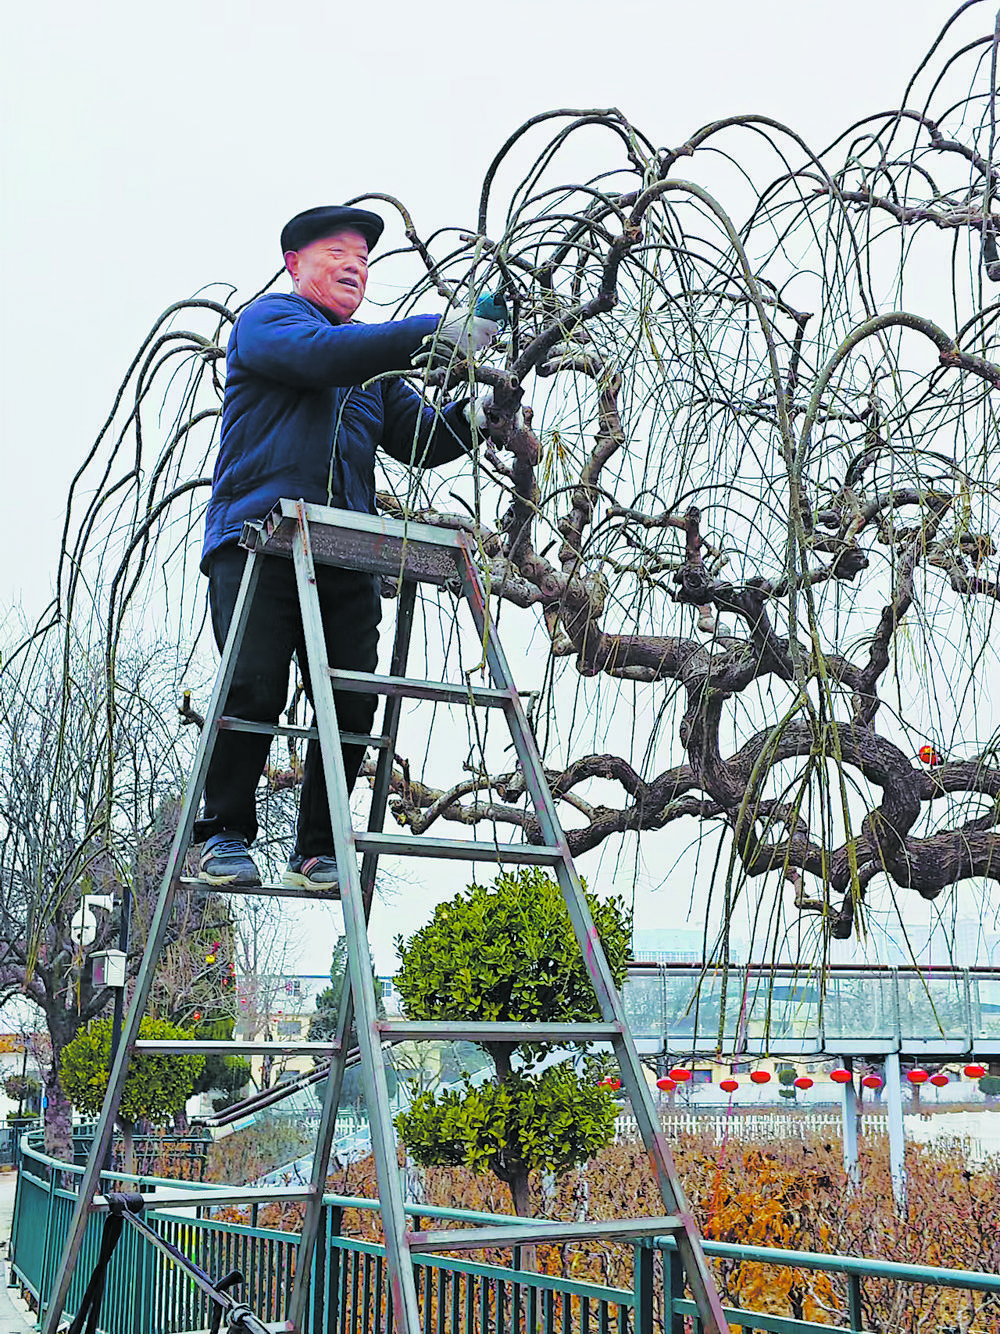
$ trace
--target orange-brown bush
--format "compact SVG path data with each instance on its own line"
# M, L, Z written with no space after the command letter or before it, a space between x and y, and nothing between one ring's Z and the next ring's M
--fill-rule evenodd
M1000 1158L971 1165L958 1142L907 1147L907 1206L899 1210L893 1200L886 1139L878 1136L862 1147L858 1186L852 1187L843 1168L840 1141L822 1137L749 1143L731 1136L721 1147L711 1136L683 1135L673 1149L685 1190L705 1240L833 1254L994 1273L1000 1269ZM584 1169L568 1173L547 1193L532 1179L533 1212L563 1219L620 1217L662 1213L662 1205L641 1144L609 1146ZM866 1328L874 1334L926 1334L962 1329L965 1334L1000 1334L1000 1301L983 1294L865 1278L862 1301ZM777 1267L757 1260L717 1259L712 1264L727 1304L837 1325L846 1309L846 1282L838 1277L796 1267ZM596 1241L586 1245L538 1247L538 1271L627 1289L633 1284L631 1248ZM463 1168L433 1168L422 1173L426 1204L497 1213L509 1213L509 1192L489 1174L476 1176ZM375 1198L378 1190L370 1157L328 1178L328 1190L343 1196ZM378 1210L347 1209L342 1220L345 1235L381 1239ZM297 1230L302 1216L298 1206L274 1206L260 1212L261 1225ZM490 1252L470 1257L489 1262L509 1263L509 1254Z

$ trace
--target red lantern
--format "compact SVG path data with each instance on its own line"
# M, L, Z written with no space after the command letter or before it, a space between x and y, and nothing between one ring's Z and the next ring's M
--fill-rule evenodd
M852 1076L851 1072L844 1068L837 1068L830 1072L830 1077L833 1082L840 1084L846 1084L851 1082Z
M676 1088L676 1082L668 1076L662 1076L657 1081L657 1088L664 1092L673 1092Z
M925 745L920 748L918 754L921 762L930 766L934 767L941 764L941 757L931 745Z
M862 1078L861 1082L864 1087L873 1090L881 1089L883 1081L879 1075L873 1073L869 1073Z
M691 1079L691 1073L687 1068L677 1066L670 1070L669 1075L676 1083L682 1083Z
M738 1081L733 1078L729 1077L720 1081L720 1085L719 1086L722 1091L729 1093L735 1092L739 1086Z
M807 1090L812 1087L814 1082L811 1077L803 1075L796 1078L793 1082L794 1087L804 1090Z
M931 1076L930 1077L930 1083L938 1087L943 1087L949 1083L949 1079L948 1075L942 1072L938 1072Z
M771 1076L770 1072L763 1070L756 1070L750 1073L750 1078L753 1083L760 1085L770 1082Z
M964 1074L971 1079L978 1079L983 1077L986 1073L986 1068L982 1065L978 1063L970 1063L964 1067Z
M927 1071L921 1068L914 1068L907 1072L907 1078L910 1083L916 1085L920 1085L926 1082L929 1077Z

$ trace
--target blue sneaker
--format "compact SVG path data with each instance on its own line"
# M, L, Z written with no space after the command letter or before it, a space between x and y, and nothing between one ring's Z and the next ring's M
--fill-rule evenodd
M249 854L246 840L235 834L223 832L212 836L205 842L200 863L198 879L213 885L234 885L252 887L260 886L261 880L256 866Z
M332 855L324 855L305 857L300 854L293 854L282 876L283 883L309 889L328 891L337 891L340 887L339 872L336 860Z

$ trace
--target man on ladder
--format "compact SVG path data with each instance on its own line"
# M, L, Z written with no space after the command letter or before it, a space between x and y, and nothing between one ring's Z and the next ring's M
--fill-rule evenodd
M418 361L472 355L491 344L499 325L474 315L443 322L437 316L416 316L373 326L351 322L365 295L369 253L382 235L383 219L364 209L328 205L297 214L282 230L281 247L293 292L265 294L243 310L229 338L220 449L208 508L201 568L208 577L212 629L221 651L229 628L248 552L237 544L245 521L263 520L283 495L342 509L375 513L375 449L413 466L434 466L462 457L472 446L468 399L435 409L401 378L378 378ZM295 652L308 698L312 698L292 563L274 560L263 571L225 707L227 716L276 723L287 702L289 665ZM255 792L270 746L270 735L229 731L218 736L206 779L203 817L195 825L194 841L204 844L199 877L211 884L255 886L261 881L248 849L257 835ZM329 665L369 673L376 669L380 601L378 579L369 574L323 566L316 573ZM339 880L319 743L310 740L305 761L296 840L283 881L307 889L336 890ZM371 732L376 696L342 692L335 697L341 729L362 734ZM344 745L343 755L349 790L355 782L365 753L360 745Z

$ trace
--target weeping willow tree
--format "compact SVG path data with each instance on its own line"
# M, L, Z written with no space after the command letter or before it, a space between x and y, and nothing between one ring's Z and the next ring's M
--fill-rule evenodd
M495 155L462 223L427 236L402 201L382 193L350 201L381 209L390 225L372 265L368 295L386 319L420 310L468 309L482 293L501 293L510 316L507 332L478 362L412 378L438 403L457 392L493 395L473 467L446 475L408 473L386 462L377 501L384 514L470 531L504 625L523 619L545 651L531 716L576 855L671 827L717 850L713 885L724 933L740 898L780 902L822 942L862 935L873 886L935 899L952 886L1000 879L1000 771L993 692L1000 461L994 391L1000 384L996 130L997 33L982 3L970 3L948 20L896 107L854 110L842 135L821 150L766 116L738 116L704 126L666 148L616 108L550 110L516 129ZM204 613L194 554L217 441L228 332L245 302L221 288L169 307L136 352L104 429L81 465L70 496L54 617L38 628L41 640L82 619L102 627L109 726L115 715L118 645L146 627L192 644ZM414 831L487 821L517 837L540 838L515 768L481 764L462 771L404 756L394 772L394 816ZM295 759L271 783L294 782Z

